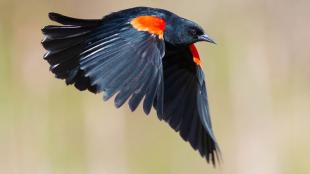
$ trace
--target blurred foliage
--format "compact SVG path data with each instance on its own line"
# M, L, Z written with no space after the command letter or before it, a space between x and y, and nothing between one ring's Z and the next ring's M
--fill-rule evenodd
M140 174L176 173L181 174L195 173L276 174L310 174L310 125L310 88L309 73L310 55L308 43L310 39L309 7L310 0L292 0L272 1L262 0L212 1L206 0L182 1L137 0L133 1L123 0L112 1L102 0L83 1L79 0L68 0L56 1L52 0L34 1L0 0L0 173L13 174L47 174L112 173L123 174L127 173ZM42 38L40 28L49 23L46 15L50 10L81 18L99 18L108 13L122 9L141 5L164 8L198 22L219 43L214 46L198 43L207 80L210 104L215 132L222 150L224 162L220 167L215 169L209 165L165 123L158 121L153 111L149 117L145 117L141 109L134 113L130 112L127 106L118 110L114 108L112 101L103 103L100 97L86 92L79 92L72 87L66 87L62 81L56 80L48 70L48 65L42 58L44 51L39 43Z

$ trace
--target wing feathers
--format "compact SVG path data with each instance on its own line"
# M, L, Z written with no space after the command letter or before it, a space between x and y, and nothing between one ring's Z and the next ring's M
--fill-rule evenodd
M89 33L90 32L92 27L70 26L58 26L51 25L44 27L42 30L43 34L46 34L49 38L58 39L71 38Z
M197 66L193 60L191 51L188 47L182 48L173 46L166 43L166 54L163 60L164 84L164 113L162 118L169 123L172 128L179 132L181 137L186 141L188 141L195 150L198 150L201 156L205 157L208 162L211 161L215 166L215 159L217 158L217 154L219 150L212 130L208 107L206 91L204 84L203 74L198 64Z
M140 87L134 92L129 101L129 106L132 111L134 111L137 107L141 101L144 96L144 94L145 94L149 84L152 79L152 75L151 75L149 76L148 76L146 80L143 82L142 82ZM150 69L146 69L146 71L151 71L152 73L153 69L148 68Z
M156 92L160 82L159 81L160 79L158 75L158 70L156 70L153 74L152 79L148 85L148 87L146 91L145 100L144 98L143 108L144 112L148 115L149 114L153 104L153 102L155 98Z
M57 22L64 25L68 25L85 26L92 26L96 25L97 22L100 22L100 20L84 19L79 19L65 16L57 13L52 12L50 13L49 14L49 18L53 21Z
M115 105L118 107L122 106L130 97L129 107L134 110L145 96L143 105L144 111L148 114L150 111L156 95L163 97L162 67L161 60L164 54L164 42L157 37L148 33L138 31L131 26L129 20L128 16L123 16L118 13L113 13L100 20L93 20L79 19L68 17L55 13L49 13L50 19L64 25L60 26L51 25L45 27L41 30L46 37L41 43L48 52L44 57L51 65L51 70L58 78L65 79L67 84L73 84L80 90L88 89L96 93L104 91L104 101L116 94ZM164 99L160 99L158 105L162 107Z

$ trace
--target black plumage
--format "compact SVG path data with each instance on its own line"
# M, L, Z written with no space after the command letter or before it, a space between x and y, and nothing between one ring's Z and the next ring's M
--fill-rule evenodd
M46 38L41 43L47 51L43 58L50 64L50 70L57 78L64 79L68 85L73 84L78 90L88 90L94 93L104 92L104 101L115 95L115 107L120 107L127 101L130 108L133 112L142 101L145 114L150 114L152 106L156 109L158 118L167 122L174 130L179 132L182 138L190 143L193 148L199 151L201 155L214 164L219 151L212 129L209 113L207 96L204 76L200 66L198 54L191 49L194 43L200 41L213 42L198 24L180 17L166 10L143 7L138 7L113 13L97 20L78 19L64 16L56 13L50 13L48 18L63 25L50 25L41 29Z

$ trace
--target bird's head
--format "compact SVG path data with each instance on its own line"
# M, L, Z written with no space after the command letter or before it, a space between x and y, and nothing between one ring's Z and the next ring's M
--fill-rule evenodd
M166 27L165 36L165 40L174 45L186 45L194 43L201 41L204 41L216 44L215 43L204 31L201 26L200 26L194 22L191 21L183 18L179 18L179 19L173 22L172 21L172 25L167 25Z

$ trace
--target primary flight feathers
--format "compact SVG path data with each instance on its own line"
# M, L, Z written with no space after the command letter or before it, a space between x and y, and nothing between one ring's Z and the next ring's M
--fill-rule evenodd
M48 18L63 25L51 25L44 27L42 31L45 37L41 44L47 51L43 58L50 64L50 71L55 74L56 78L64 79L68 85L73 85L80 90L88 90L94 93L104 92L104 101L115 95L115 106L120 107L127 101L130 108L133 112L141 103L146 114L150 113L152 106L156 109L158 118L167 122L174 130L179 132L182 138L190 143L193 148L198 151L209 162L211 161L214 165L219 153L219 149L213 133L210 119L204 75L200 66L200 58L194 43L200 41L213 42L198 24L180 17L166 10L144 7L138 7L112 13L100 19L90 20L67 17L56 13L50 13Z

